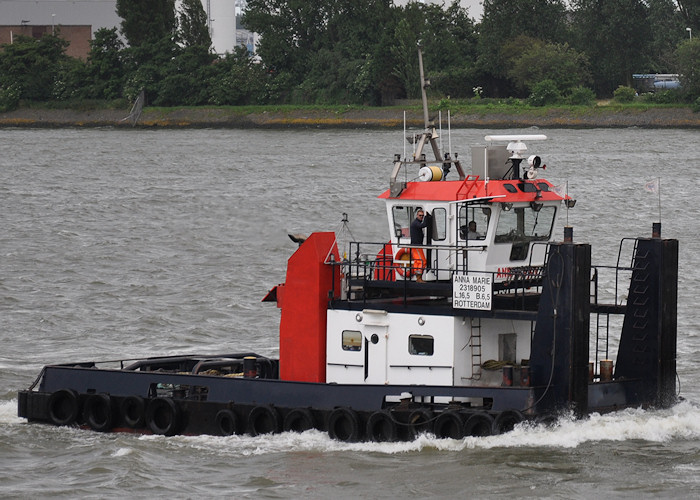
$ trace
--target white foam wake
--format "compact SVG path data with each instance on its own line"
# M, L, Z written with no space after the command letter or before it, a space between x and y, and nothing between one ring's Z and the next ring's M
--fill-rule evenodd
M17 416L17 399L12 400L0 401L0 424L15 424L19 423L26 422L26 419Z
M477 448L487 449L499 447L536 447L573 448L589 442L636 440L660 442L682 439L700 439L700 408L684 401L670 409L647 411L639 409L630 409L605 415L593 414L586 419L576 420L571 417L563 417L553 426L525 424L518 425L513 431L503 435L484 437L467 437L462 440L438 439L430 435L424 435L411 442L383 443L366 442L347 443L331 440L324 432L313 430L301 434L287 433L273 435L216 437L212 436L180 436L173 439L160 436L141 436L143 440L169 440L168 445L178 447L190 447L217 452L228 453L232 451L245 456L300 451L360 451L393 454L417 452L427 449L442 451L458 451Z
M360 451L393 454L416 452L426 449L441 451L458 451L478 448L487 449L499 447L536 447L573 448L589 442L640 440L655 442L700 439L700 407L688 402L684 402L665 410L651 410L631 409L603 415L593 414L586 419L578 420L562 416L554 426L544 426L525 423L519 425L511 432L501 435L485 437L467 437L462 440L438 439L430 435L423 435L411 442L381 443L368 442L348 443L331 440L326 433L314 430L303 433L287 433L257 436L237 435L224 437L214 436L178 436L170 437L147 435L135 437L140 440L160 440L159 444L177 448L188 447L216 452L229 453L233 450L244 456L304 451ZM0 426L25 423L26 419L17 417L17 399L0 402Z

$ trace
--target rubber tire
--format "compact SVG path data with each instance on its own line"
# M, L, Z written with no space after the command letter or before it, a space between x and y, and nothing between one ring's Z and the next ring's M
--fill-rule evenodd
M148 428L155 434L169 436L175 435L179 430L181 419L181 411L175 402L170 398L155 398L150 401L147 407L145 415L145 421Z
M71 389L62 389L51 394L48 401L48 416L51 422L58 426L70 425L76 422L80 412L79 399L78 393Z
M439 414L436 419L434 425L434 433L437 438L441 438L462 439L464 436L464 420L459 411L453 410L446 410Z
M524 420L524 418L521 412L517 410L505 410L497 415L493 424L493 434L503 434L512 431L516 425Z
M217 428L221 436L228 436L236 434L239 432L239 419L235 412L230 409L222 409L215 415L215 420Z
M145 418L146 402L141 396L129 396L122 400L120 407L120 414L126 426L130 428L139 428L144 426L145 422Z
M432 411L426 408L418 408L410 413L408 419L408 432L410 437L414 440L421 434L433 432L434 415Z
M294 432L301 433L315 428L315 420L311 411L306 408L294 408L285 417L283 421L283 431L288 432Z
M261 405L253 408L248 416L248 433L253 436L264 434L275 433L279 432L281 423L279 414L273 406L269 405Z
M369 440L379 442L393 442L397 440L398 436L398 427L393 417L389 411L385 410L381 410L371 414L367 421L366 428L366 435Z
M359 414L350 408L335 408L329 415L327 422L328 434L332 439L347 442L358 442L362 437Z
M92 429L99 432L105 432L109 431L113 428L114 418L114 407L113 402L109 395L105 394L91 394L86 398L83 408L83 419L89 426Z
M470 415L465 422L463 431L465 436L480 437L488 436L492 435L493 431L494 418L489 414L485 412L477 412Z

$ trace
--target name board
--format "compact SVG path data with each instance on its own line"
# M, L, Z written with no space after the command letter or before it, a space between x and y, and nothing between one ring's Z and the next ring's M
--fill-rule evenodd
M491 273L472 273L468 274L453 274L453 308L466 309L487 310L491 310L492 304L493 281Z

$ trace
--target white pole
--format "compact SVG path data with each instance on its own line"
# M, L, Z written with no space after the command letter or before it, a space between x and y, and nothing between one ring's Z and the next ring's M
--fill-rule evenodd
M403 156L404 162L406 159L406 111L404 111L403 114Z

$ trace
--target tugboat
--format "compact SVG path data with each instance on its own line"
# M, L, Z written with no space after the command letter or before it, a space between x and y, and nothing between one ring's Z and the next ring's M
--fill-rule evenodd
M615 266L593 266L590 245L573 241L573 228L565 227L562 241L553 233L561 214L576 204L567 193L539 176L546 166L538 155L527 155L527 144L547 139L545 135L486 135L485 144L471 149L471 169L468 175L457 154L441 152L436 126L428 119L422 64L424 127L410 154L395 154L388 189L379 196L386 202L388 241L340 243L335 232L318 232L306 237L292 236L299 246L289 259L285 282L272 288L263 300L281 308L279 360L247 352L157 357L113 362L75 362L45 366L32 386L18 393L18 414L32 422L79 426L99 431L122 431L161 434L257 434L318 429L341 441L388 441L413 439L422 432L455 439L508 432L522 421L550 422L564 412L579 416L631 407L669 407L676 402L676 360L678 241L660 237L660 224L654 224L651 237L622 240ZM605 274L615 283L615 295L605 302L599 293ZM611 343L618 343L616 359L612 361ZM434 159L427 160L424 150L431 147Z

